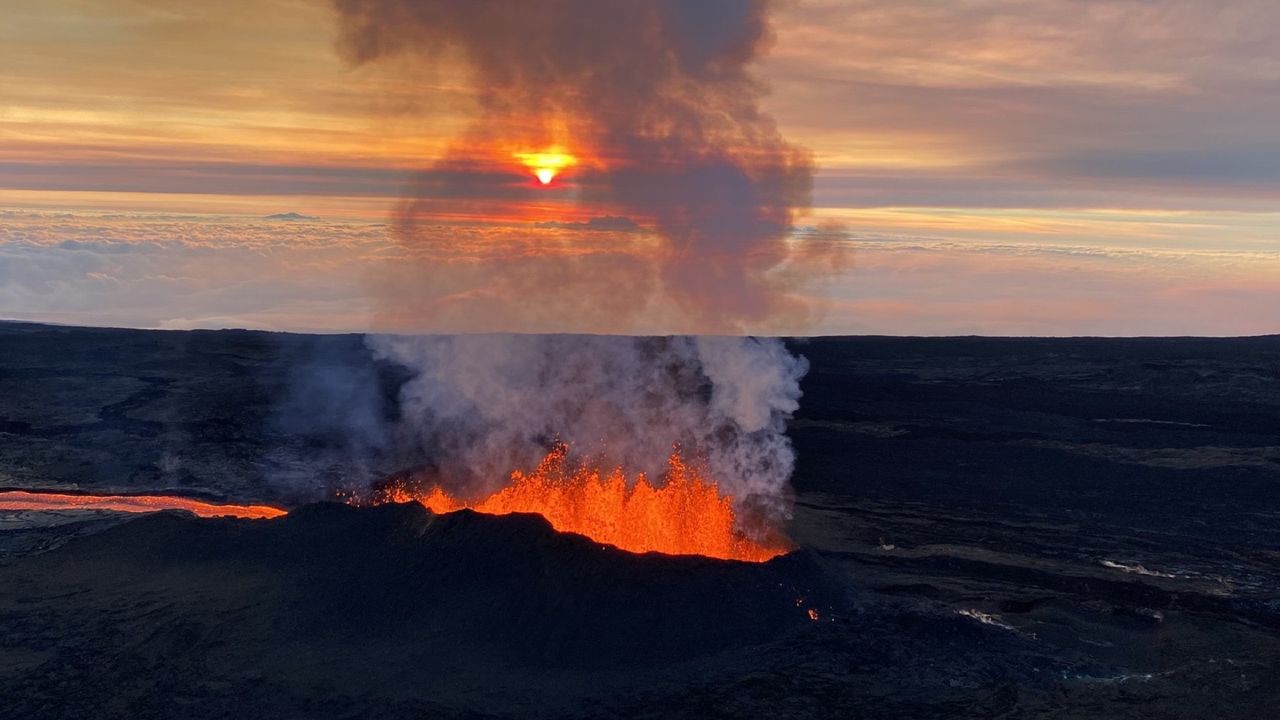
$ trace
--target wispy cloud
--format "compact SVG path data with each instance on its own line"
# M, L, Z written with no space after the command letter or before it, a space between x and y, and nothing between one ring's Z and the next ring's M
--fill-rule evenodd
M1003 185L1029 183L1012 201L1021 206L1056 207L1085 200L1113 207L1101 192L1116 192L1158 208L1174 201L1206 209L1245 193L1274 202L1276 137L1271 121L1280 111L1280 5L1262 0L1140 2L1136 0L988 0L981 2L885 2L881 0L812 0L788 5L771 69L777 115L819 150L819 159L836 177L875 170L933 182L935 190L976 203L989 186L997 203L1010 196ZM894 183L869 201L895 205ZM824 192L824 203L842 206L839 190ZM904 205L928 202L909 190Z

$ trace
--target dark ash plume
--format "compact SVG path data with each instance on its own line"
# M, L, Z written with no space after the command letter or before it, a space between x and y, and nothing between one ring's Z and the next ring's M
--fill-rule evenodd
M758 105L765 90L749 69L769 41L768 1L750 0L334 0L342 22L340 44L347 57L358 64L394 55L411 55L430 61L460 55L473 69L479 116L454 153L424 178L401 212L400 240L415 251L431 245L430 264L449 263L454 236L433 222L477 199L519 200L521 193L475 153L515 145L534 149L559 140L585 161L574 190L581 205L604 208L645 225L656 241L619 251L611 241L584 240L562 251L538 251L557 259L509 266L508 260L529 258L530 248L505 236L484 243L486 271L472 279L488 322L459 323L468 329L529 331L519 304L533 299L586 310L594 327L535 328L565 331L665 331L738 333L801 310L785 293L793 276L780 271L794 255L788 236L796 211L807 206L813 172L809 154L787 143ZM432 289L415 289L398 300L439 314ZM675 307L665 318L646 317L654 292ZM453 302L477 297L454 285L440 290ZM395 324L412 330L413 318L398 312ZM577 276L559 298L559 282L567 273ZM616 302L617 287L627 289L626 302ZM494 311L507 312L506 321L490 317ZM435 330L431 317L418 322ZM603 314L597 305L612 298Z
M462 332L714 333L731 336L805 323L807 308L790 293L804 277L794 266L814 255L791 232L798 212L807 208L813 175L810 154L788 143L759 105L765 90L751 68L771 39L767 0L332 0L341 20L340 47L351 62L366 63L395 56L429 62L462 60L471 69L479 110L472 126L402 204L395 227L403 260L371 284L382 327L404 331ZM382 355L417 370L402 398L425 446L438 448L437 464L461 482L500 483L511 468L533 463L551 435L583 452L650 472L660 469L674 442L696 451L723 487L777 521L789 515L788 479L795 459L785 433L806 365L777 341L736 337L651 339L494 336L461 338L379 338L370 343ZM537 151L558 143L580 160L560 187L533 187L511 153ZM563 212L550 218L525 212L534 202Z

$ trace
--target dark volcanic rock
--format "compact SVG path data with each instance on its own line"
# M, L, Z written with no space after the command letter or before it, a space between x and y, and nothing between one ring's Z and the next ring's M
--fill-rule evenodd
M44 576L92 577L91 568L113 567L109 583L141 591L149 585L171 586L166 580L237 575L263 582L271 602L261 607L273 629L272 642L319 638L353 639L388 633L403 641L412 638L458 646L483 646L499 659L551 667L623 668L681 659L764 642L808 623L807 608L836 592L806 552L757 565L698 557L631 554L575 535L556 532L537 515L488 516L466 510L437 516L416 503L363 508L326 503L305 506L276 521L202 520L174 511L139 518L30 561ZM32 568L17 567L14 573L27 574Z
M369 718L464 717L708 717L760 717L828 717L834 708L877 707L880 717L915 717L965 702L978 714L1006 706L1009 686L1048 693L1059 676L1099 671L1096 666L1047 657L1020 633L943 611L853 600L846 581L833 577L824 560L802 551L759 564L623 552L580 536L556 533L537 515L487 516L465 511L437 516L414 504L366 508L317 503L275 520L201 519L171 511L140 517L0 566L0 717ZM903 685L914 689L887 704L876 689Z
M381 708L401 697L417 702L441 695L452 707L489 706L508 695L533 696L532 705L548 706L591 693L585 676L612 686L629 673L740 651L812 630L808 609L843 604L841 592L806 552L760 564L623 552L580 536L557 533L538 515L488 516L466 511L437 516L416 504L358 508L334 503L305 506L278 520L199 519L176 511L143 516L0 568L0 716L74 716L99 693L137 695L130 711L172 708L178 696L224 698L226 692L310 697L332 695L334 687L376 697ZM494 686L482 701L459 699L459 689ZM68 682L77 692L57 701Z

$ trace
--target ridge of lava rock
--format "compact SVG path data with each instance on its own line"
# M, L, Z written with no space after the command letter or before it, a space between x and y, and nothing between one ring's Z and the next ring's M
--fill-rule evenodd
M693 556L635 555L577 535L558 533L539 515L495 516L466 511L437 515L416 504L363 507L323 503L305 506L274 520L202 519L175 511L143 516L21 562L16 569L50 577L84 577L98 596L161 596L171 604L167 612L218 619L243 596L235 588L253 588L250 615L221 630L242 644L280 650L300 643L359 640L371 642L420 643L456 649L457 655L556 667L627 668L643 663L681 660L767 642L812 623L806 610L835 587L808 553L796 553L765 563L746 563Z

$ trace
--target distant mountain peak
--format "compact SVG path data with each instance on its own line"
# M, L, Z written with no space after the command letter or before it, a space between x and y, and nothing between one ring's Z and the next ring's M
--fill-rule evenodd
M279 213L266 216L263 219L281 221L316 221L320 219L319 217L306 215L295 212L287 212L283 213Z

